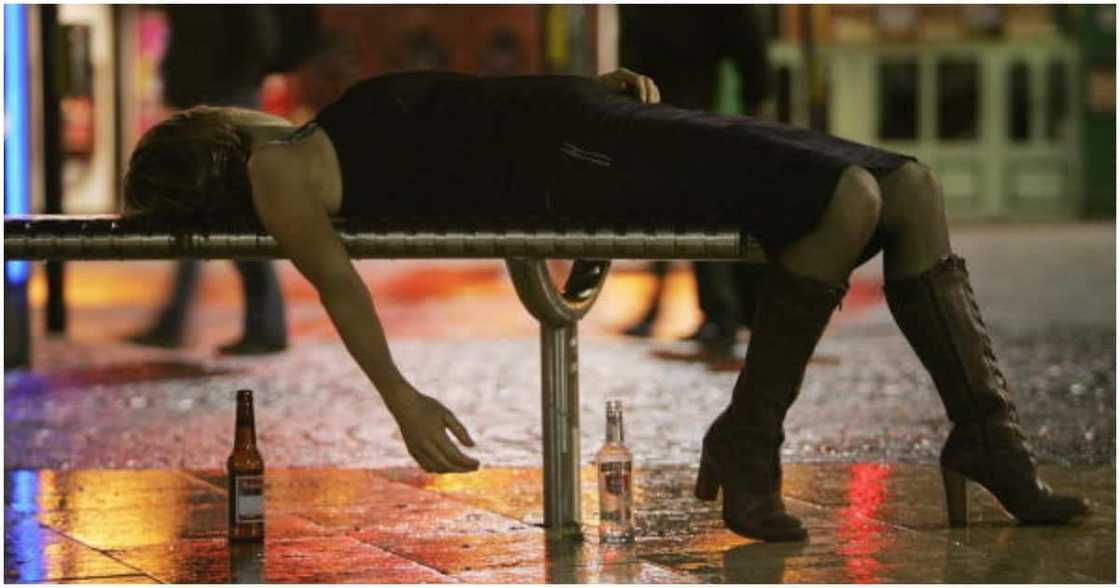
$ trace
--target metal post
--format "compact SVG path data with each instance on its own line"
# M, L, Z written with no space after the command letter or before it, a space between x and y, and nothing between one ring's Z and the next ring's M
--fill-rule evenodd
M547 528L561 530L562 534L578 533L581 519L580 498L580 475L578 349L578 323L573 322L566 326L558 327L541 323L542 413L544 521ZM563 529L572 525L574 529Z
M40 39L42 50L42 100L43 116L42 123L43 137L42 141L44 173L44 212L57 214L63 212L63 173L61 104L62 80L65 64L61 54L63 41L58 19L58 6L44 4L40 9ZM64 261L52 260L45 263L45 272L47 287L46 319L48 332L61 334L66 332L67 314L65 298Z
M563 292L552 283L544 259L508 259L507 263L519 298L541 325L543 479L544 525L553 536L581 537L580 488L578 341L578 320L584 316L596 299L607 274L609 261L575 261Z

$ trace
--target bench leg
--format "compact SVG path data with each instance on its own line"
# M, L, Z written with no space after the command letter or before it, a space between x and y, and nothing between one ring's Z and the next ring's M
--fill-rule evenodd
M506 260L509 271L520 300L541 325L543 477L544 525L551 536L581 537L580 516L581 485L580 480L578 346L578 322L593 305L609 270L609 261L575 261L563 290L552 283L545 260L516 258Z
M578 323L574 322L567 326L557 327L541 323L542 403L544 525L550 532L565 536L579 536L581 516L580 493L581 486L580 465L578 358Z

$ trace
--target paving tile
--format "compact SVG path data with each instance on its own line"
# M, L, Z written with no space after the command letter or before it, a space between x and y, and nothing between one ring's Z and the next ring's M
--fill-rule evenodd
M443 475L428 474L417 468L392 468L384 471L386 476L395 481L451 498L531 524L543 525L542 496L542 474L538 468L496 468L484 467L475 472L465 474ZM597 483L594 466L588 466L581 469L581 513L584 524L594 526L598 524ZM641 501L640 481L643 473L640 468L635 468L635 501Z
M158 582L155 579L146 575L124 575L122 576L113 576L77 579L63 579L56 582L60 584L95 584L99 585L106 584L154 584Z
M5 517L5 582L50 582L137 574L137 570L129 567L98 551L74 541L40 525L32 516Z
M789 498L827 507L849 508L856 516L867 516L912 529L936 530L947 526L943 487L939 467L932 465L857 463L853 464L794 464L785 467L783 494ZM1114 467L1042 466L1039 474L1057 489L1084 495L1100 508L1108 512L1115 512ZM1015 524L995 499L977 484L968 483L970 521L976 523Z
M449 575L455 575L466 571L518 566L526 563L544 561L543 533L539 530L494 534L429 534L389 538L379 533L371 539L365 532L352 535L361 540L375 545Z
M47 512L63 510L109 510L125 508L155 508L178 507L225 503L224 494L207 485L176 470L5 470L5 495L6 505L19 501L36 512Z
M418 559L431 558L446 569L447 573L464 582L477 583L694 583L695 577L641 559L634 545L600 545L594 542L551 538L539 532L498 538L467 536L458 538L458 542L448 541L427 542L423 544L411 543L393 548Z
M114 556L162 582L187 583L413 583L446 582L452 580L435 571L371 545L343 536L294 539L266 539L265 543L231 544L223 539L199 539L112 551Z
M228 541L224 538L204 538L177 540L161 543L115 549L108 551L117 559L163 583L227 583L230 579L228 548Z
M413 536L419 528L434 536L474 533L493 534L531 530L535 528L519 521L456 501L441 499L436 495L414 490L415 498L410 501L391 501L381 505L370 505L351 507L310 508L300 511L299 515L306 518L324 529L326 533L349 533L373 541L390 541L396 538Z
M369 469L345 468L266 468L266 501L270 509L280 512L288 512L309 507L350 506L381 503L387 500L399 498L404 488L398 485L391 485L387 478ZM214 470L193 470L189 474L214 486L224 489L227 483L226 472Z
M95 510L75 510L46 512L38 515L38 520L43 524L83 543L99 549L119 549L147 545L155 545L186 538L224 537L227 532L228 507L223 503L189 507L176 507L170 504L162 508Z
M429 567L374 546L343 536L321 538L268 541L264 558L264 581L271 583L340 583L403 584L449 582L454 580Z
M485 467L468 474L444 475L428 474L417 468L393 468L383 471L389 479L413 487L427 490L523 521L539 521L541 517L541 472L535 468L495 468Z
M160 543L183 537L203 537L225 533L226 498L209 487L176 471L142 470L108 470L44 471L9 470L5 473L7 510L32 514L39 523L91 547L103 549Z
M792 501L786 508L803 520L810 534L809 542L792 544L768 543L745 539L719 527L696 529L682 537L652 537L639 542L642 557L674 569L687 571L709 582L770 583L810 581L853 583L872 582L882 579L877 572L896 560L912 558L940 545L926 540L916 533L864 518L847 519L835 509L822 508ZM958 548L964 554L979 559L981 555Z
M972 525L963 529L946 529L932 533L931 538L946 543L956 543L972 551L981 553L989 565L984 569L984 577L988 582L1000 578L1029 583L1082 581L1115 583L1116 558L1114 518L1097 516L1074 526L1040 526Z
M698 582L696 578L647 562L634 562L634 563L572 568L553 566L549 564L503 568L464 572L456 575L457 579L469 583L502 584L686 584Z

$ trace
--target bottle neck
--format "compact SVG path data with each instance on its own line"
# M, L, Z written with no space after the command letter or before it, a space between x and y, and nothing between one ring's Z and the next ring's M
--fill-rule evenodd
M609 414L607 420L606 439L607 443L623 444L624 440L624 431L622 414Z
M239 402L237 410L235 429L235 447L255 447L255 428L253 407L251 402Z

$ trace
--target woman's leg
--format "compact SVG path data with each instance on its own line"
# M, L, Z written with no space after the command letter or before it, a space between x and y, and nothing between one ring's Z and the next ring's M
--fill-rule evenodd
M779 262L792 273L820 281L832 283L845 283L880 221L882 202L880 189L873 176L863 168L851 167L842 174L833 195L820 221L813 231L787 247L780 255Z
M799 520L785 513L780 494L781 482L779 448L784 438L782 424L787 411L797 396L808 361L834 310L845 293L848 276L879 222L880 198L877 185L869 173L859 168L845 170L820 221L810 233L790 246L768 268L759 295L744 367L734 388L731 404L710 428L704 440L704 452L696 492L700 499L715 499L717 486L723 488L723 516L729 528L742 535L772 541L805 539L806 532Z
M888 280L917 275L930 268L951 252L944 202L940 183L929 168L911 161L885 177L880 182L883 204L881 218L881 231L884 237L883 251L885 276Z
M986 486L1019 521L1043 523L1064 522L1087 511L1087 506L1079 497L1055 495L1037 476L1033 457L1023 438L1006 382L995 355L970 284L964 260L951 253L939 183L926 167L909 163L882 180L883 203L881 232L884 236L885 292L891 313L932 378L954 426L941 455L951 525L967 524L965 477Z

